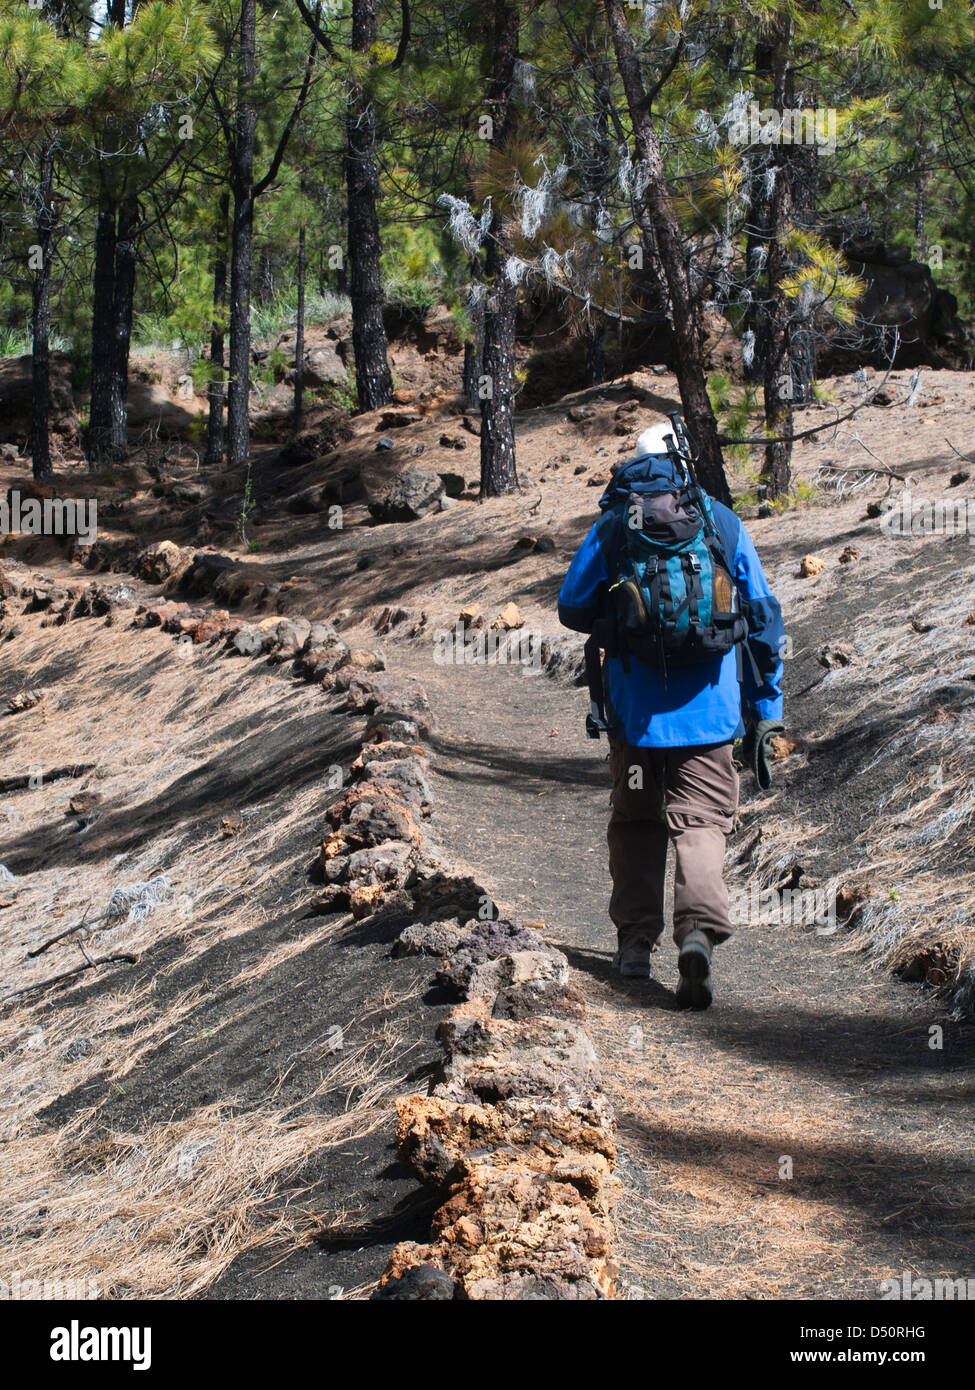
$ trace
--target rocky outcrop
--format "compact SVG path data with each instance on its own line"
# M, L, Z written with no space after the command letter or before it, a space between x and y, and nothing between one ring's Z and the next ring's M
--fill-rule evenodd
M304 380L307 385L321 387L329 383L345 386L348 381L348 373L334 341L328 340L312 348L305 354L304 365Z
M937 368L967 369L972 363L972 341L959 317L956 297L936 284L929 264L914 260L905 246L887 244L877 239L862 238L843 243L842 250L851 272L866 282L866 292L856 306L857 324L853 333L825 326L826 340L817 352L817 371L822 375L841 373L868 363L882 368L888 366L895 328L900 338L895 361L897 367L929 366Z
M0 362L0 443L18 444L25 453L28 449L31 428L32 358L27 355ZM79 419L72 392L72 363L65 354L53 351L50 355L51 392L50 430L56 442L63 447L77 444L79 437Z
M352 437L352 430L346 417L338 411L319 421L313 428L307 429L296 435L283 446L276 456L277 467L288 468L305 465L315 461L325 462L336 449Z
M444 483L438 474L427 473L417 468L408 468L387 487L368 500L368 508L373 518L380 523L405 522L417 519L439 508L441 500L445 495Z

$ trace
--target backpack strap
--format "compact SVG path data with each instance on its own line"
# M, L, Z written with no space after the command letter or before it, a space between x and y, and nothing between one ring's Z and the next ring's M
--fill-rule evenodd
M585 672L590 698L590 713L586 719L586 731L587 737L598 740L601 733L607 732L605 702L599 637L594 633L588 637L584 647Z

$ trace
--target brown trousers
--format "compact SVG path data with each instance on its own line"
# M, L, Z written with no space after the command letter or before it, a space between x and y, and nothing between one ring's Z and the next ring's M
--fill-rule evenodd
M732 935L723 870L727 834L731 832L738 803L739 779L730 742L712 745L665 748L633 747L611 739L612 813L607 833L612 890L610 914L622 942L644 940L652 945L664 929L664 900L668 844L672 842L675 848L674 938L679 947L689 930L696 927L712 931L717 942Z

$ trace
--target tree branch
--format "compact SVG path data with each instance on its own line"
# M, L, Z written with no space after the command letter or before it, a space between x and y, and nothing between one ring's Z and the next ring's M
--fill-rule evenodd
M412 21L409 0L401 0L401 14L402 18L401 33L396 55L390 69L395 70L399 68L404 59L411 35Z
M296 0L299 11L304 22L317 41L330 57L337 59L338 55L325 29L320 22L320 4L316 5L314 16L303 0Z
M283 130L269 168L263 179L255 184L252 195L255 199L265 192L277 175L291 136L305 103L310 87L318 44L318 37L313 37L305 67L305 71L301 87L293 109ZM316 8L316 17L320 8L320 4Z
M745 444L766 444L780 442L791 442L809 437L821 431L833 428L855 416L862 408L871 403L883 388L893 369L893 364L888 369L882 381L870 395L856 405L846 414L804 431L782 436L765 436L736 438L720 434L718 439L721 446ZM904 404L907 396L903 400L891 403L891 406Z

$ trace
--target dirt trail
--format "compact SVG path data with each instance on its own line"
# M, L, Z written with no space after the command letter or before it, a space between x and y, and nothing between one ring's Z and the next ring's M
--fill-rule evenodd
M549 938L567 953L588 1003L595 1040L617 1109L624 1198L618 1217L624 1297L879 1298L881 1281L907 1272L927 1278L975 1275L975 1175L971 1158L972 1028L950 1022L930 994L867 969L862 958L817 935L814 927L750 925L718 953L716 1005L704 1016L675 1011L676 951L668 937L655 959L655 981L620 983L610 966L615 937L605 909L608 891L604 834L608 810L606 747L583 738L584 692L515 668L436 666L426 648L397 644L395 661L425 683L442 726L434 760L436 829L451 856L475 870L506 912L545 921ZM931 1024L944 1028L942 1049L929 1047ZM742 779L746 816L754 784ZM803 782L789 790L801 803Z

